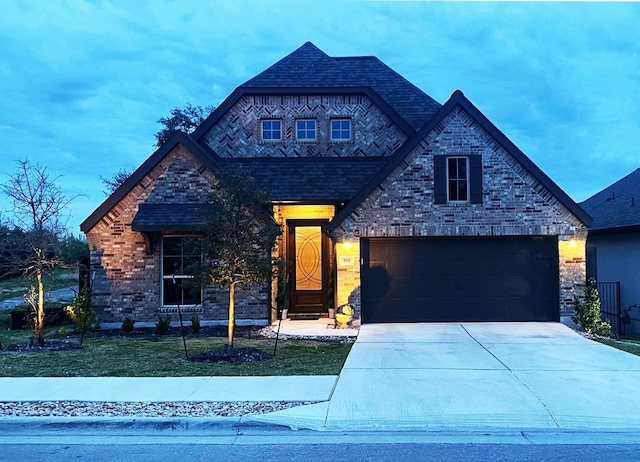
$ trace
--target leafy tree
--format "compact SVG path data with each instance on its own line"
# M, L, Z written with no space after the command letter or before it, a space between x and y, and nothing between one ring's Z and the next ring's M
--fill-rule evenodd
M13 264L34 281L25 299L34 311L33 330L40 346L44 345L44 290L43 275L51 272L53 268L63 265L59 257L59 240L66 230L65 222L62 221L64 211L73 199L65 196L60 188L55 183L59 177L51 178L44 167L32 164L26 159L17 161L16 173L8 176L7 182L0 186L0 191L11 199L13 208L9 220L12 227L21 231L14 234L21 242L13 242L15 249L22 249L24 255L10 254L10 258Z
M130 177L133 172L123 168L120 168L113 176L108 178L100 176L101 181L107 189L103 190L105 195L110 196L117 189Z
M224 350L232 354L235 322L235 290L238 285L246 285L268 281L278 262L273 256L276 240L281 231L270 212L270 204L266 194L257 188L252 179L241 170L227 169L217 175L219 181L214 187L210 197L212 212L207 222L205 233L200 241L204 258L194 271L196 281L202 286L215 284L229 289L229 309L228 342Z
M611 326L609 322L601 320L601 305L596 282L593 278L590 278L585 286L582 297L574 297L574 301L575 315L571 318L588 334L592 334L607 337L611 337Z
M89 249L86 239L83 235L75 236L69 233L61 242L60 257L66 265L75 265L83 257L89 257Z
M188 103L185 108L179 108L175 107L170 110L171 117L162 117L157 121L165 127L155 134L156 140L156 147L161 146L171 135L174 131L179 130L189 134L193 132L213 111L216 107L212 106L200 107L202 106L194 106Z

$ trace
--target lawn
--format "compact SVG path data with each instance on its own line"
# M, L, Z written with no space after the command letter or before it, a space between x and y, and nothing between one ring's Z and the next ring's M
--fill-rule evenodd
M146 337L104 338L85 337L82 349L66 351L36 352L16 352L0 351L0 377L46 376L69 377L79 376L96 377L107 376L130 377L228 376L304 375L338 375L351 348L351 344L310 340L280 340L274 357L270 360L237 364L223 364L186 360L182 338L178 336L150 336ZM227 338L187 335L187 346L190 356L200 352L221 349ZM253 347L273 355L275 340L245 332L235 337L234 348ZM9 312L0 312L0 341L3 346L28 340L30 332L9 330ZM55 338L58 328L47 328L47 338ZM71 333L73 327L66 324L65 329ZM77 338L73 337L68 340L78 342Z
M640 356L640 341L637 336L631 336L628 338L622 338L619 340L608 338L597 339L598 342L608 345L627 352Z
M25 277L11 278L13 279L0 280L0 302L11 298L20 297L27 293L34 282ZM78 272L61 269L56 269L51 276L45 275L43 279L46 292L53 290L69 287L77 287L78 283Z

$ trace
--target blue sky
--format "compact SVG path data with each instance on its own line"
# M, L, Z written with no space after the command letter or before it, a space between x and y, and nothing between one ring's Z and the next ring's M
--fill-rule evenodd
M120 168L135 169L154 151L154 133L160 129L157 119L188 103L205 106L220 104L235 88L309 40L331 56L374 55L442 104L458 88L501 130L576 201L582 201L640 166L640 3L517 3L294 0L170 1L54 1L4 0L0 24L0 170L3 182L15 169L15 160L26 158L47 168L69 196L79 195L70 211L69 230L78 235L79 225L105 198L99 176L110 177ZM9 203L2 197L0 207L8 216Z

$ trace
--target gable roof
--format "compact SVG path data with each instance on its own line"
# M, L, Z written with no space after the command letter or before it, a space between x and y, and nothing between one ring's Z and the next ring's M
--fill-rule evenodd
M633 172L614 183L591 197L580 204L593 218L593 222L589 229L595 231L609 229L619 229L640 226L640 167Z
M199 139L241 98L246 95L288 95L365 94L410 137L433 116L440 106L435 100L387 66L375 57L352 57L332 58L318 48L312 42L307 42L300 47L256 76L239 86L193 133L194 139Z
M468 100L460 90L456 90L449 99L423 127L397 151L387 164L356 194L351 202L337 214L327 228L330 232L336 229L357 207L363 201L367 198L396 167L401 164L413 150L438 123L458 105L467 112L506 150L537 180L557 198L559 202L563 205L575 216L586 225L590 224L593 219L576 203L514 144L483 114Z
M181 144L186 148L204 165L210 170L214 171L220 167L220 162L216 155L207 151L208 147L198 144L188 135L179 131L175 131L163 145L161 146L124 182L86 219L81 223L80 228L85 233L89 231L143 179L165 156L179 144Z

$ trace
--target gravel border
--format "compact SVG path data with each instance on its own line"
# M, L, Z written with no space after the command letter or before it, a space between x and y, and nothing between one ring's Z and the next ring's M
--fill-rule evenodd
M280 401L254 402L250 401L234 402L99 402L77 401L27 401L23 402L0 402L0 417L145 417L209 417L213 416L234 417L239 417L251 414L262 414L286 409L302 405L307 405L317 403L313 401L294 402Z

